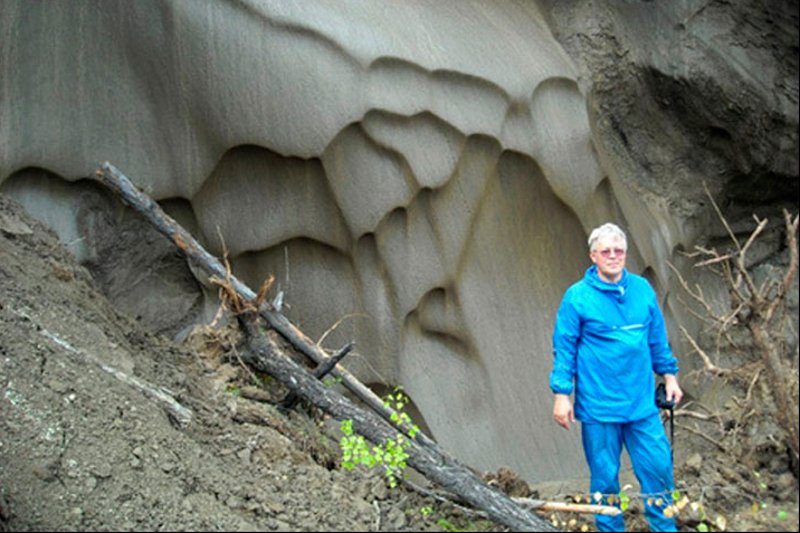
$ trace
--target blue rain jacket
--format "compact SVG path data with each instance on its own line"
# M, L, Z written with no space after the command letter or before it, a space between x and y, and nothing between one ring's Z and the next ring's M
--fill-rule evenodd
M558 311L553 335L554 365L550 377L550 386L553 393L568 394L575 392L574 409L576 418L582 422L625 423L642 419L658 412L655 402L655 380L653 374L678 374L678 365L668 342L664 320L653 289L645 278L624 270L620 281L615 284L605 282L598 277L596 265L592 265L581 280L573 285L566 291Z

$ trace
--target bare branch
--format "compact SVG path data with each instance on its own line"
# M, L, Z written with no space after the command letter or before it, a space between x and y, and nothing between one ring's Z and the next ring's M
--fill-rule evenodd
M756 216L755 219L758 224L751 234L745 244L741 249L736 265L737 271L743 278L750 294L756 304L760 305L763 300L747 267L746 260L746 254L750 247L757 237L763 230L767 223L767 219L759 220Z
M744 245L741 249L739 256L741 261L744 257L748 250L753 243L757 237L763 230L765 228L768 221L766 218L759 220L758 217L754 217L757 223L757 227L753 231ZM746 266L742 263L742 270L746 270Z
M703 181L703 187L718 217L723 224L731 240L736 246L737 250L741 251L741 247L734 233L730 227L727 221L723 215L718 205L713 198L709 190L705 181Z
M318 347L322 348L322 344L329 334L330 334L342 324L346 319L350 318L359 317L363 317L368 318L368 315L363 313L351 313L344 316L339 319L329 328L322 334L316 344Z
M707 260L696 263L693 267L704 267L732 259L734 256L734 254L728 254L721 256L717 255L717 256Z
M694 300L704 308L707 315L717 320L717 315L706 299L701 287L696 284L694 291L689 287L688 283L682 275L672 263L668 261L667 264L677 277L683 289ZM689 311L693 313L699 319L705 322L707 318L695 313L690 307Z
M723 376L728 375L731 371L728 369L719 367L712 363L706 352L701 348L697 342L688 332L684 326L680 326L680 329L685 338L690 342L696 353L700 356L704 363L706 369L713 374Z
M677 270L671 265L687 294L706 311L705 318L689 307L689 312L707 324L713 319L717 328L716 347L719 353L724 338L730 347L739 350L731 335L735 331L748 332L751 343L740 355L749 360L734 368L724 368L717 365L701 345L681 326L682 333L703 362L704 371L729 381L735 381L737 386L746 391L743 401L735 397L729 419L720 429L721 435L731 439L732 450L737 449L738 440L749 435L753 418L759 413L773 417L785 434L777 441L785 444L790 451L792 468L796 473L800 459L800 442L797 418L797 401L796 368L787 367L785 349L786 323L792 329L795 323L787 314L785 303L786 296L793 287L798 272L798 246L796 236L800 217L790 215L785 209L786 244L789 254L789 263L778 281L771 275L757 285L747 261L747 256L767 227L767 220L754 216L756 226L742 246L706 187L706 193L737 251L721 254L717 250L695 246L693 257L705 257L693 266L706 268L721 277L728 290L730 309L728 315L715 312L699 284L692 290ZM763 373L767 376L766 380L760 379ZM777 314L782 320L773 320Z
M700 413L696 411L692 411L684 408L685 409L679 409L674 411L673 413L675 417L685 416L695 418L702 420L711 420L715 419L718 415L706 414Z
M791 291L798 268L798 244L795 236L798 231L798 224L800 216L796 215L793 219L788 211L783 209L786 232L786 243L789 254L789 262L777 292L775 299L771 301L765 312L765 320L770 321L777 307L783 302L785 295Z
M706 440L727 454L729 452L728 448L721 443L718 438L714 438L704 433L698 429L682 424L676 423L675 426L679 428L684 429Z

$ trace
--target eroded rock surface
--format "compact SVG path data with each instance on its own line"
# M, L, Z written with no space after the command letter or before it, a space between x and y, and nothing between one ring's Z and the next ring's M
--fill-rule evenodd
M359 353L349 358L348 367L365 382L403 385L441 445L478 469L508 466L531 480L566 478L584 473L578 438L550 427L551 326L561 294L587 267L585 240L589 229L611 218L625 227L631 238L630 269L646 274L665 298L671 285L667 263L709 226L698 179L708 177L712 191L730 191L734 203L753 198L741 188L750 182L770 189L760 207L797 189L797 62L781 63L796 46L797 16L783 18L782 4L753 23L752 42L743 37L740 18L722 18L718 6L634 4L624 10L599 2L288 2L68 2L52 4L4 1L0 7L0 178L2 188L51 225L84 263L93 264L118 306L172 335L193 320L208 320L216 309L213 289L198 287L185 266L158 243L96 185L84 179L108 159L154 197L220 256L227 250L236 274L256 288L269 273L286 296L286 314L312 337L326 335L326 348L357 340ZM775 142L755 141L777 130ZM665 299L672 316L681 311Z

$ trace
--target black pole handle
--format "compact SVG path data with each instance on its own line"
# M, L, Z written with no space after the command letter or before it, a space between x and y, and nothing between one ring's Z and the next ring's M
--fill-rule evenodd
M665 383L660 383L656 389L656 404L659 409L669 409L670 431L670 446L673 463L674 465L674 414L673 409L675 405L674 400L667 400Z

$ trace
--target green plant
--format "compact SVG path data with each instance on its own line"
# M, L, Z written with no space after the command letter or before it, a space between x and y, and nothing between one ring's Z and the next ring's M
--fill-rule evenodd
M370 448L364 436L355 433L352 426L352 419L341 420L340 429L344 436L340 440L340 447L342 451L342 467L350 471L358 465L363 465L369 468L382 466L391 488L397 487L398 478L406 468L409 456L406 450L410 442L403 433L399 433L393 438L388 438L382 443L374 445ZM401 410L409 403L408 397L402 392L402 387L398 386L388 395L384 399L384 405L394 409L390 419L399 427L409 427L408 434L413 438L420 428L413 424L409 416Z
M396 386L393 392L384 397L384 406L394 410L390 416L391 420L399 427L403 427L405 425L409 426L409 436L413 438L419 430L419 427L413 424L408 414L403 411L409 401L408 397L403 391L402 386Z
M469 530L457 527L455 524L444 518L439 518L436 523L443 529L454 532L464 532Z
M619 492L620 508L623 512L627 510L629 505L630 499L628 495L625 491L626 490L623 490Z
M342 383L344 379L340 376L328 376L323 379L323 384L330 387L331 386L337 385Z

